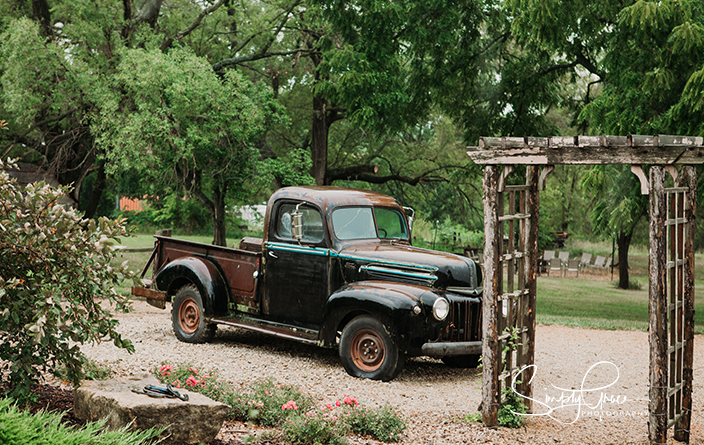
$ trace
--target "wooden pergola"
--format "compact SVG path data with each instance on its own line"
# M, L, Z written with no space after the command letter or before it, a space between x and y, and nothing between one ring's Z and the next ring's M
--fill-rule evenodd
M688 443L691 418L692 396L694 320L694 237L697 177L694 165L704 163L704 145L701 137L631 135L627 136L567 137L521 137L481 138L478 147L469 147L468 154L474 162L484 166L483 178L485 227L483 304L483 365L482 416L485 426L496 426L501 399L502 385L522 371L516 390L527 397L533 397L532 377L535 354L536 294L538 259L539 192L544 189L546 178L556 165L597 165L612 164L631 165L631 170L640 180L642 193L650 196L649 215L650 248L649 271L649 342L650 346L649 439L651 443L666 443L668 427L674 426L674 439ZM526 165L526 185L510 186L505 183L516 165ZM516 347L503 348L508 344Z

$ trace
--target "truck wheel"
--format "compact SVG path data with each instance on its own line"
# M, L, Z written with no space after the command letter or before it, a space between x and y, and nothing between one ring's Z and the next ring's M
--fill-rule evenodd
M342 363L346 371L352 376L375 380L390 381L400 373L404 366L405 356L398 348L381 322L369 315L363 315L355 318L344 327L340 340L339 351Z
M479 364L481 355L477 354L477 355L446 356L441 359L447 366L455 368L476 368Z
M205 322L201 295L194 285L187 285L178 290L174 298L172 304L172 322L174 333L179 340L189 343L202 343L210 341L214 336L217 326L214 324L209 324Z

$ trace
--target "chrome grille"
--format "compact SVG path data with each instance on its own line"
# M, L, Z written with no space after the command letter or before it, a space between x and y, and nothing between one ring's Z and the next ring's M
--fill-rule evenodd
M450 318L451 322L447 329L446 334L442 340L446 341L454 342L467 341L481 340L481 303L465 301L460 301L451 303L451 309Z

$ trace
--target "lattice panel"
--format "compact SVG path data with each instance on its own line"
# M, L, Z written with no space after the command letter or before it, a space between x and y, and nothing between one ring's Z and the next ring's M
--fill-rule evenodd
M500 266L498 270L499 296L499 313L497 318L502 364L500 378L505 384L510 385L513 377L524 366L529 365L527 351L530 342L529 331L532 325L529 316L529 290L526 286L526 268L528 257L526 242L527 221L531 218L527 208L528 186L506 186L504 192L499 194L498 211L498 233L504 235L499 239L500 253ZM528 383L522 381L516 388L524 395Z
M668 428L674 425L683 413L683 390L684 352L688 341L685 334L685 277L688 272L687 261L685 254L685 241L691 232L691 225L686 216L686 188L672 188L666 190L667 202L667 257L666 270L667 277L666 296L668 303L668 389L667 393L668 405Z

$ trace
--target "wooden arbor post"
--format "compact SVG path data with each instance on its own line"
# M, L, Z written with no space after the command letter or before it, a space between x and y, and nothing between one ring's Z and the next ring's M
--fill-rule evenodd
M689 442L689 432L691 421L694 321L694 248L693 237L695 224L696 196L696 170L691 166L683 166L679 175L676 169L657 165L650 168L649 184L643 184L642 189L648 188L650 196L649 228L650 236L649 297L650 388L649 393L649 438L652 444L666 443L668 427L674 426L674 436L677 441ZM666 188L667 171L673 176L674 187ZM642 183L645 174L639 174Z
M507 177L513 170L512 166L501 167L494 165L485 166L483 183L484 191L485 235L482 321L483 327L483 355L482 416L484 424L494 427L498 422L498 411L501 402L502 382L510 377L508 384L516 386L516 391L530 399L532 395L532 380L535 349L535 317L536 311L538 216L539 203L538 184L538 168L534 166L527 167L526 185L522 186L506 186ZM520 379L514 379L520 371Z
M524 363L530 365L534 363L535 299L534 275L536 271L537 257L524 261L525 278L519 280L519 291L503 293L503 262L508 262L508 272L520 251L504 252L502 222L522 218L518 215L504 215L503 189L507 175L498 173L503 164L506 173L512 165L545 165L538 181L539 189L551 167L558 164L587 165L621 164L630 165L640 180L643 193L650 194L650 373L649 438L652 443L666 443L668 427L674 426L674 438L688 443L691 419L694 309L694 259L693 240L695 221L696 172L690 164L704 164L704 142L702 137L629 135L625 136L524 138L481 138L478 147L469 147L468 153L475 163L484 165L485 269L483 304L483 388L482 417L486 426L496 426L498 409L501 402L501 381L513 374L512 355L508 356L498 353L506 337L499 308L515 309L512 301L522 292L529 296L528 320L534 320L522 326L520 333L522 341L529 341ZM535 207L523 211L531 214L522 230L523 249L531 245L529 232L536 231L536 247L539 202L536 190L534 198L528 199ZM666 171L673 176L675 187L665 188ZM522 325L511 315L503 318L514 327ZM650 181L641 168L642 164L650 164ZM676 164L683 164L679 188ZM524 395L533 390L528 383L522 389ZM512 279L509 272L508 283L511 288ZM532 166L528 177L536 172ZM509 236L509 246L513 237L512 232Z

